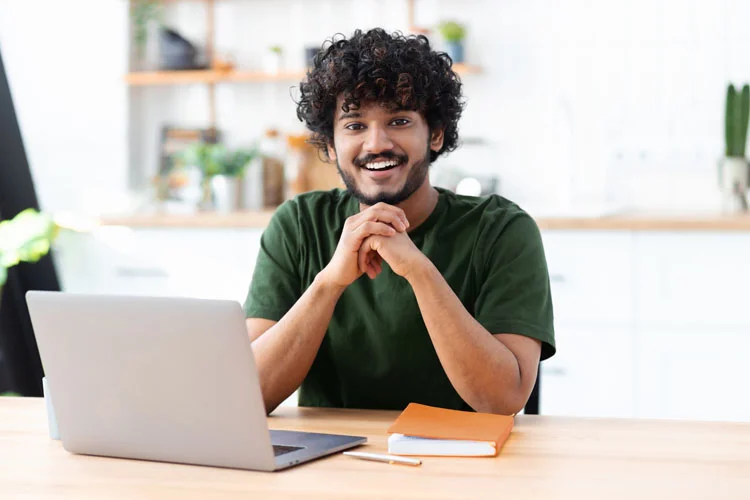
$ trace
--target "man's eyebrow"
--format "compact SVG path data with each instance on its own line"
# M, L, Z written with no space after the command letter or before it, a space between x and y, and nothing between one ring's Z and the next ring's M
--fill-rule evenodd
M361 118L363 114L358 111L349 111L351 112L346 112L341 115L338 119L338 121L354 118ZM402 113L407 113L413 111L413 110L407 108L399 107L395 107L386 110L391 115Z
M339 121L352 118L359 118L362 116L360 112L354 111L350 112L343 113L339 118Z

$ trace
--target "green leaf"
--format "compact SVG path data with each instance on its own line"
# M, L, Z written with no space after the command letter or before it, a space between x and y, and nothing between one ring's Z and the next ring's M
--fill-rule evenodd
M438 25L438 29L445 40L449 42L459 42L465 38L466 31L464 26L454 21L446 21L442 22Z
M40 213L33 209L27 209L16 215L13 219L0 222L0 267L7 269L21 262L35 262L48 253L52 242L57 235L58 229L50 215Z
M737 148L738 146L737 156L744 158L745 156L747 137L748 125L748 121L750 117L750 85L746 84L743 85L739 100L738 106L739 108L737 112L739 116L737 135Z
M241 176L249 162L258 155L257 149L246 150L242 149L231 152L222 144L218 144L196 143L187 148L180 156L183 161L189 165L193 165L200 169L205 179L216 175Z
M731 157L735 155L735 120L736 122L735 116L736 108L735 103L737 99L737 93L734 85L729 84L727 89L725 113L725 139L726 149L725 154L727 157Z

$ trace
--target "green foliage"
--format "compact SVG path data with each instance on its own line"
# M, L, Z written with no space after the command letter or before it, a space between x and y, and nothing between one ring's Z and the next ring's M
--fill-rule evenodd
M148 37L148 26L149 22L154 21L161 22L162 9L157 0L133 0L130 13L133 27L133 37L137 53L139 57L143 56Z
M445 21L438 24L438 29L444 39L448 42L460 42L465 38L466 32L465 26L454 21Z
M748 126L748 121L750 117L750 85L746 84L743 86L741 92L738 93L734 85L730 84L727 89L725 117L725 155L728 157L736 157L745 158Z
M32 209L28 209L19 213L11 220L0 222L0 288L5 283L7 276L7 269L21 262L35 262L48 253L51 245L57 235L59 228L48 214L44 214Z
M257 154L257 152L253 150L244 150L240 149L233 152L227 153L223 160L223 171L224 175L233 176L239 176L243 175L246 167L253 159Z
M204 178L210 178L217 175L225 175L235 177L243 175L246 167L258 154L257 149L238 149L234 151L230 151L222 144L213 144L202 142L191 146L182 154L182 158L187 164L197 166L201 171Z
M270 51L276 54L278 54L280 55L283 51L282 47L277 45L274 45L269 48Z

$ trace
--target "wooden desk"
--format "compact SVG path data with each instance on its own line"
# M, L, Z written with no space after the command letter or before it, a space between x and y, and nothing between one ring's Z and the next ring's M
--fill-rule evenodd
M668 500L734 498L750 499L750 424L595 419L519 416L513 434L498 458L455 459L451 458L425 458L422 467L396 466L353 459L340 454L277 473L266 473L72 455L63 450L59 442L48 439L43 402L38 399L0 398L0 499L33 498L117 499L126 498L182 499L319 498L435 498L564 499L663 498ZM397 414L392 412L282 408L269 421L272 428L368 435L370 442L363 449L386 451L385 430Z

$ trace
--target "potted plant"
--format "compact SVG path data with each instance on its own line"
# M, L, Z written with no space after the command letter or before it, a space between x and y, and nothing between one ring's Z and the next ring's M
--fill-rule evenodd
M446 44L446 53L450 56L454 63L464 63L464 41L466 34L465 26L454 21L445 21L438 24L438 29Z
M203 196L200 207L206 209L215 208L223 212L230 212L239 209L240 189L240 179L249 163L257 154L255 149L250 150L240 149L231 152L222 144L215 144L200 142L187 149L183 156L184 161L199 168L202 174L202 182Z
M276 45L269 47L268 52L266 53L264 66L265 71L269 73L275 74L281 72L283 50L281 46Z
M160 6L158 0L134 0L131 4L130 14L132 26L132 34L136 60L144 70L147 65L145 60L146 54L146 49L149 37L149 30L151 25L154 21L161 25L162 10Z
M2 290L7 278L7 270L21 262L36 262L48 253L51 245L56 237L59 230L57 225L49 215L41 213L33 209L28 209L19 213L12 219L0 222L0 299L2 295ZM14 395L9 392L2 395Z
M198 142L187 148L181 155L182 159L186 164L194 166L201 172L201 198L199 204L200 208L205 209L209 209L213 207L213 195L211 185L212 178L221 173L220 159L223 152L223 145L203 142Z
M722 207L725 212L747 212L748 204L746 195L750 181L750 169L745 155L747 138L748 124L750 116L750 85L745 84L739 93L731 83L727 89L725 115L725 155L720 162L719 169L720 188L722 193Z
M239 149L235 151L227 151L226 149L219 159L220 167L220 173L214 176L212 180L212 190L214 197L215 208L220 212L227 213L235 211L240 208L240 201L242 197L242 179L248 165L257 155L256 149L251 150Z

